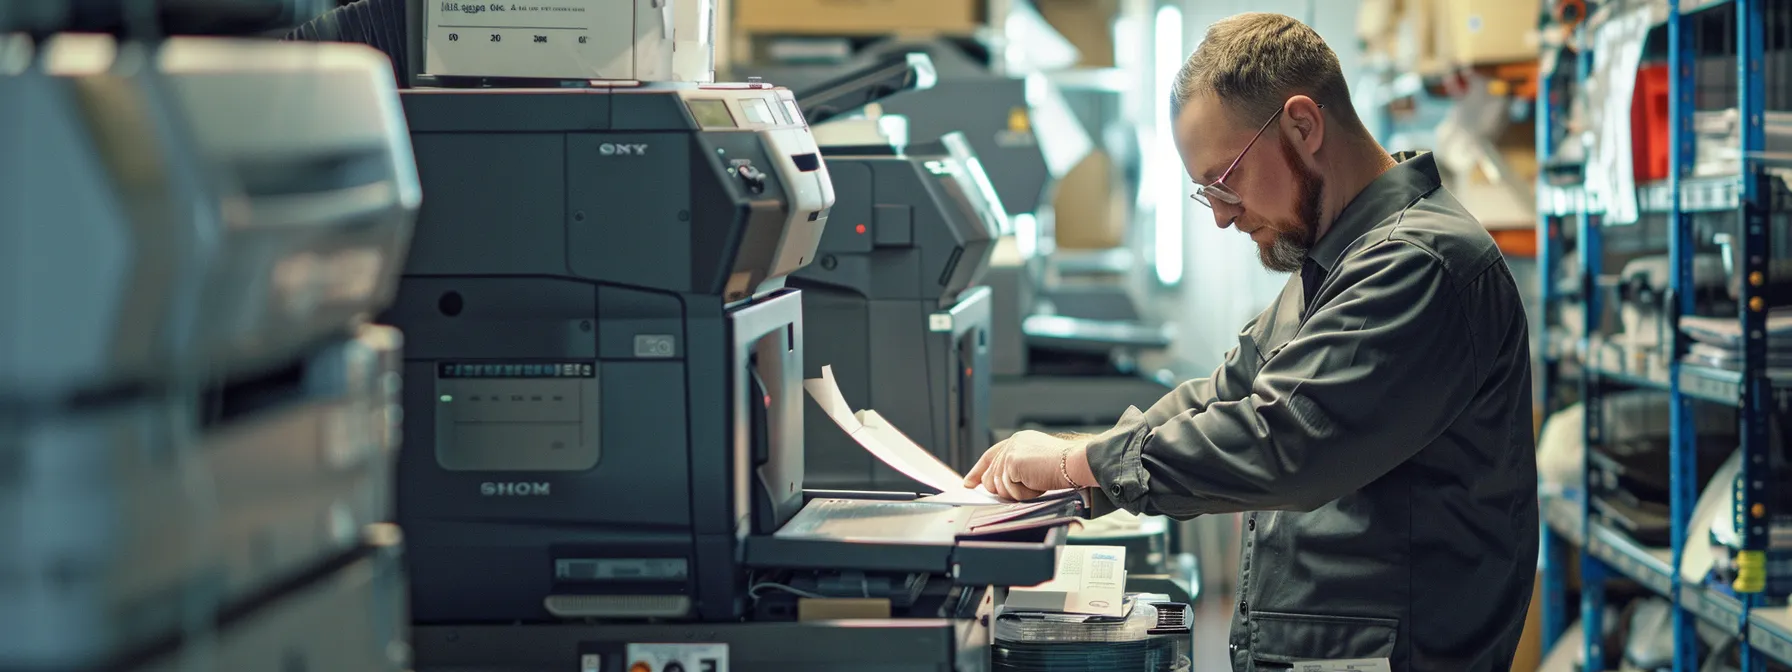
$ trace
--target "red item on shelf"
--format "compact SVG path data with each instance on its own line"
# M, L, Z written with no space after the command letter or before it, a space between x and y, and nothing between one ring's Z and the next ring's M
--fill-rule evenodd
M1631 113L1631 131L1633 142L1633 169L1635 182L1641 183L1666 179L1669 174L1669 163L1671 140L1669 136L1670 102L1671 91L1669 67L1665 64L1639 66L1633 98Z

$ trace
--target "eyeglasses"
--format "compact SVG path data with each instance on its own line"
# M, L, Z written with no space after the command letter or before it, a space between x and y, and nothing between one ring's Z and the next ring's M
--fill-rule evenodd
M1224 182L1267 129L1282 114L1282 109L1278 109L1260 128L1243 150L1213 184L1197 185L1191 197L1205 207L1212 208L1212 201L1217 201L1236 206L1242 203L1241 197L1228 186ZM1319 104L1317 109L1324 109L1324 104Z

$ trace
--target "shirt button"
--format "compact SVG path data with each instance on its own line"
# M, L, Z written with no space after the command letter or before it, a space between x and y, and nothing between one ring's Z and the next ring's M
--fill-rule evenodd
M1247 530L1254 531L1255 527L1255 521L1254 517L1247 519Z
M1109 492L1111 496L1117 498L1122 495L1122 488L1118 484L1114 484L1109 487Z

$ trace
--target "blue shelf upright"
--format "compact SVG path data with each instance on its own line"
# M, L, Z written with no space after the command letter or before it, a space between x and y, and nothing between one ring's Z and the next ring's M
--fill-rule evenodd
M1580 353L1593 353L1591 338L1601 330L1603 295L1597 288L1603 265L1603 248L1599 217L1583 205L1576 209L1578 255L1581 267L1581 298L1583 306ZM1603 633L1605 597L1604 584L1612 569L1601 559L1588 552L1584 543L1579 553L1581 612L1580 619L1583 633ZM1583 366L1580 387L1583 416L1583 445L1591 447L1600 443L1605 429L1602 396L1605 384L1593 366ZM1580 539L1593 540L1591 506L1591 474L1583 454L1579 503ZM1601 637L1590 634L1583 638L1584 670L1604 670L1604 654ZM1584 47L1576 53L1576 87L1585 87L1592 65L1592 52ZM1579 42L1583 45L1592 44L1583 34Z
M1680 0L1669 0L1668 25L1669 109L1669 257L1673 273L1670 284L1675 315L1691 314L1695 309L1693 258L1696 251L1692 215L1684 210L1683 183L1690 174L1696 153L1693 117L1695 111L1694 46L1688 17L1681 12ZM1692 513L1698 499L1696 434L1692 423L1693 399L1683 394L1681 387L1681 361L1690 344L1677 327L1672 333L1672 356L1669 361L1670 427L1670 503L1672 560L1670 582L1675 607L1673 612L1674 670L1700 670L1699 645L1696 630L1697 617L1679 597L1683 594L1683 580L1679 567L1687 545Z
M1553 322L1552 314L1559 298L1556 283L1556 269L1560 261L1563 247L1562 228L1566 220L1539 198L1539 226L1537 230L1537 255L1540 272L1540 312L1546 323L1537 333L1541 380L1536 406L1545 417L1556 410L1555 398L1560 379L1560 360L1554 353L1547 324ZM1568 545L1558 532L1543 524L1539 551L1542 586L1542 643L1545 650L1552 648L1568 625L1566 601L1566 553ZM1559 110L1554 103L1554 72L1543 72L1539 77L1535 119L1537 156L1544 161L1553 156L1555 151L1554 130ZM1540 171L1536 190L1541 194L1548 189L1547 171Z
M1738 570L1733 588L1742 599L1743 672L1767 669L1761 653L1747 638L1751 610L1759 605L1766 581L1766 559L1771 521L1773 475L1770 470L1768 416L1769 393L1766 372L1766 299L1762 291L1767 279L1770 244L1769 213L1774 188L1759 159L1765 148L1764 6L1767 0L1736 0L1738 89L1738 109L1740 113L1741 187L1738 202L1740 226L1736 268L1740 274L1739 317L1744 341L1743 376L1739 386L1741 414L1740 434L1743 463L1734 516L1743 546L1735 558Z

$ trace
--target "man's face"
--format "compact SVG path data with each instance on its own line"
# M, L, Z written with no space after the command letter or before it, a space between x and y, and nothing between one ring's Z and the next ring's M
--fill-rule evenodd
M1306 164L1301 149L1284 130L1280 115L1252 145L1252 137L1267 119L1241 124L1212 96L1196 95L1185 105L1173 128L1179 152L1190 177L1199 185L1212 184L1237 160L1237 165L1225 176L1224 185L1241 198L1239 205L1210 198L1216 224L1222 228L1233 226L1257 243L1262 264L1272 272L1297 272L1320 229L1324 177Z

